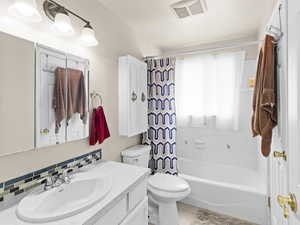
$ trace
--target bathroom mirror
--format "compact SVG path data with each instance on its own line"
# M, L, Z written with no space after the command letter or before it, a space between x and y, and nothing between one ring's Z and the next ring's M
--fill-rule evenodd
M0 33L0 104L0 156L30 150L34 148L34 85L35 75L34 71L35 67L35 52L34 43L4 33Z
M43 147L83 139L87 137L89 132L88 103L88 85L89 61L80 57L74 56L43 46L38 45L36 51L36 137L36 147Z
M89 60L68 54L16 37L4 33L0 33L0 115L0 156L31 150L37 148L54 145L87 138L89 134L89 99L88 95L89 91Z

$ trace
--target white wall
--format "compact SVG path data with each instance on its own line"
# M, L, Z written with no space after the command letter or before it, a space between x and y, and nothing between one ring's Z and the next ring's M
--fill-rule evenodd
M160 53L155 47L145 40L136 40L130 28L117 17L104 7L96 0L71 0L73 1L61 0L60 2L92 22L92 24L95 29L99 42L99 46L91 48L84 48L79 45L76 38L64 38L56 36L50 29L51 23L44 15L43 22L38 24L27 24L14 20L7 16L7 8L11 0L1 0L0 5L0 31L4 32L52 47L57 49L88 58L91 64L90 89L101 93L111 134L111 138L106 141L102 146L89 147L86 139L84 140L47 148L9 155L10 156L0 157L0 182L26 173L85 153L99 148L103 149L104 159L116 160L120 160L120 151L129 146L134 145L140 142L140 137L126 138L118 135L118 68L118 57L126 54L130 54L140 58L146 55L155 55ZM81 25L76 28L76 37L80 36L79 35ZM40 11L42 13L42 1L38 0ZM5 132L14 133L15 126ZM72 24L79 24L78 20L74 19ZM26 107L25 103L20 103L20 108ZM20 124L20 129L27 129Z
M253 57L253 51L251 51L251 56L247 55L247 59L245 63L245 67L242 82L240 102L239 129L237 132L225 132L210 130L203 128L178 128L177 135L177 153L179 157L185 157L202 162L208 162L224 164L243 167L258 170L260 166L259 161L260 156L258 150L257 139L252 137L250 126L252 107L252 101L253 89L248 89L248 78L256 75L256 56ZM195 144L197 140L205 142L204 143L203 147L198 149ZM257 48L255 45L253 48ZM229 144L230 148L227 148Z

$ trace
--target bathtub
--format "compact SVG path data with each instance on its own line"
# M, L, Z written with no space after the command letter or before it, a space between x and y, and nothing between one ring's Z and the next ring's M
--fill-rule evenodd
M266 187L262 184L266 183L258 172L245 168L209 163L202 163L198 161L182 158L178 158L178 166L179 176L186 180L190 184L192 191L191 193L183 202L197 207L204 208L217 212L246 220L262 225L268 224L268 217Z

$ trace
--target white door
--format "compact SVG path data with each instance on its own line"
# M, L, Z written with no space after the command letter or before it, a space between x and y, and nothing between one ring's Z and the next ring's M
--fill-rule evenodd
M271 204L271 225L300 225L300 213L296 206L299 202L300 194L300 166L299 162L300 156L300 147L299 143L300 127L300 110L299 106L300 96L300 56L300 31L299 27L300 21L300 0L283 0L283 27L284 37L279 46L279 91L280 95L279 120L279 125L275 133L272 150L282 153L285 149L287 160L282 157L275 157L274 155L270 158ZM284 28L286 24L287 29Z
M68 142L83 139L88 137L89 135L89 120L88 113L87 114L86 123L84 123L82 119L81 121L80 115L79 113L75 113L67 124L66 142L67 141ZM73 69L82 71L85 79L86 103L86 112L88 112L88 105L89 100L88 91L88 82L89 64L88 60L84 60L77 57L68 55L67 58L67 68L69 69Z
M280 153L284 151L282 145L282 144L278 136L277 131L275 131L275 133L273 137L272 152L270 156L270 175L271 187L269 195L270 197L270 208L271 224L274 225L288 225L288 221L284 216L284 209L278 204L278 200L277 199L279 195L284 195L288 193L287 190L287 173L288 175L287 166L287 162L282 158L281 157L277 158L274 157L274 153L276 152Z
M51 145L60 144L65 142L66 130L65 121L61 121L61 126L58 133L55 133L55 113L53 107L53 93L55 81L55 69L58 67L66 68L66 56L62 54L39 47L38 46L36 60L37 58L36 69L36 147L43 147Z
M288 60L288 122L288 144L289 184L289 193L294 194L298 200L298 204L300 204L299 200L300 198L300 145L299 141L300 135L300 103L299 105L300 97L300 29L300 0L288 0ZM289 205L290 216L289 219L289 225L300 225L300 216L299 209L294 213Z
M278 126L274 130L272 149L269 159L269 165L270 187L269 193L270 209L270 221L272 225L288 225L288 221L284 215L284 209L278 203L277 197L281 195L284 196L288 194L288 187L287 183L288 179L288 164L285 158L281 157L283 152L287 151L287 89L288 63L287 42L287 4L287 0L282 0L276 9L272 24L277 27L280 27L281 22L281 28L284 34L281 40L278 44L278 59L277 71L278 103Z

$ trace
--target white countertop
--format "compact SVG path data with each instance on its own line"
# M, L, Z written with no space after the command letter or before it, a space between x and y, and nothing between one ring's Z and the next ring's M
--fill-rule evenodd
M127 192L133 188L150 174L150 170L146 168L137 167L126 164L116 162L108 161L101 161L87 172L91 173L96 174L103 174L108 175L112 177L112 188L108 195L103 199L87 210L82 212L78 214L64 219L56 221L44 223L31 223L25 222L19 219L16 215L16 210L17 204L10 207L1 211L0 212L0 225L30 225L34 224L49 225L78 225L87 224L89 220L96 216L100 218L101 216L105 214L120 200L125 196Z

